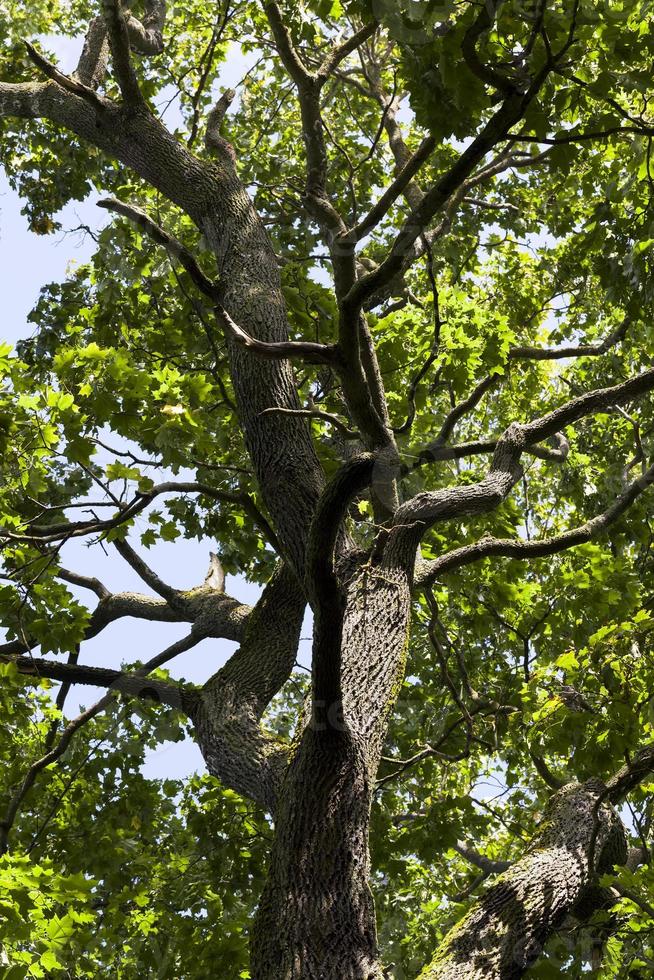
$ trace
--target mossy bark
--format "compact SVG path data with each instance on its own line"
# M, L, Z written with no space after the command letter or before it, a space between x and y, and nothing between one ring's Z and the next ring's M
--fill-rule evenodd
M584 784L567 784L551 798L538 832L524 856L499 877L467 914L446 936L432 963L421 973L420 980L518 980L539 957L546 942L567 915L584 905L587 916L597 901L596 875L624 862L627 856L626 840L621 821L613 809L602 803L603 785L595 780Z

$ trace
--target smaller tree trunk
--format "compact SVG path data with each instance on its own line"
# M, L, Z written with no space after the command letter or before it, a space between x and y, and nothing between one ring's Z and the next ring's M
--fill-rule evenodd
M601 891L596 885L596 875L625 862L628 853L623 825L613 809L599 801L605 788L599 781L592 780L584 784L567 784L550 799L538 832L524 857L507 870L445 938L432 963L421 974L420 980L514 980L521 977L540 955L545 943L567 914L583 908L585 917L599 904Z

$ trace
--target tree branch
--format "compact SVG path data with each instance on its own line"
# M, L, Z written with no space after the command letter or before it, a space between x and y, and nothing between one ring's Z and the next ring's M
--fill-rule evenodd
M173 588L163 581L143 560L126 540L115 539L113 543L117 551L121 556L132 568L142 580L170 604L172 608L179 606L181 598L179 590Z
M283 566L276 570L251 614L240 647L220 670L204 686L193 715L197 738L210 772L238 792L253 799L270 812L274 812L283 774L289 760L289 746L265 734L260 722L267 706L289 677L294 667L306 600L298 581L290 568Z
M432 561L419 563L416 575L416 584L421 586L429 584L439 576L485 558L498 556L521 560L546 557L590 541L602 533L620 518L637 498L650 487L654 479L654 465L626 489L606 511L574 529L540 540L500 539L485 537L475 543L452 551Z
M470 145L460 155L457 161L424 196L409 216L385 259L377 269L355 283L346 298L345 305L351 310L357 310L396 275L402 271L405 256L436 215L440 211L492 148L505 139L511 128L522 116L535 96L547 73L541 73L526 94L511 94L502 104Z
M515 347L510 350L508 356L508 360L553 360L567 358L587 356L593 357L605 354L610 349L624 339L631 322L630 318L626 317L618 328L599 343L592 344L570 345L552 349L533 347L529 346Z
M654 771L654 743L639 750L632 760L628 762L622 767L606 782L608 799L615 804L621 803L642 782L648 779Z
M567 426L590 414L599 412L610 406L623 404L654 389L654 368L615 386L591 391L571 400L548 414L529 423L513 423L498 440L491 465L487 475L478 483L418 494L399 508L395 516L385 560L405 564L413 561L419 540L426 529L441 520L481 514L497 507L508 495L522 474L520 457L529 448L559 433ZM614 507L623 505L625 495L631 502L652 479L649 472L630 487ZM435 561L446 561L448 555Z
M495 68L481 62L477 50L477 42L481 36L491 30L495 22L496 15L502 0L488 0L481 6L479 14L465 33L461 46L461 52L468 68L473 74L486 84L507 95L514 93L516 89L515 85Z
M504 860L492 860L472 848L462 841L458 841L453 846L454 850L468 861L487 875L492 874L501 873L507 870L513 862Z
M13 660L21 673L60 680L64 686L76 683L111 687L112 691L104 696L95 704L67 724L58 743L32 765L18 788L11 798L3 819L0 823L0 856L8 851L9 836L22 805L40 772L50 766L64 755L74 735L112 702L114 692L155 700L189 713L198 695L193 689L156 680L146 682L145 678L149 672L161 666L178 654L194 646L198 641L189 636L169 647L134 674L125 674L121 672L44 660L23 657Z
M406 190L409 185L433 151L436 145L435 137L427 136L423 140L420 146L402 168L398 174L366 216L351 229L339 238L340 244L355 244L363 239L384 219L395 202Z
M317 71L317 77L321 82L325 82L331 76L342 61L359 48L374 35L379 25L375 20L364 25L348 38L340 43L334 46Z
M106 586L96 578L85 576L69 570L60 566L57 570L57 577L69 583L89 590L95 593L101 601L110 598L112 594Z
M96 110L104 111L109 103L97 94L93 88L87 85L81 80L67 76L40 54L29 42L24 41L26 48L31 61L50 79L63 89L76 95L83 99Z
M145 103L131 58L130 43L130 34L126 18L120 8L120 0L102 0L114 73L126 105L135 108L145 108Z
M85 37L83 48L74 77L84 85L94 90L100 86L105 78L108 64L109 50L105 17L98 16L91 21Z
M312 669L312 679L314 712L320 712L319 725L332 727L335 721L332 709L341 702L341 634L343 622L343 597L334 566L334 551L349 504L353 497L367 487L372 480L376 458L373 454L363 454L345 464L326 487L318 503L310 531L307 552L307 581L314 614L314 635Z
M299 88L305 86L316 78L305 66L294 47L290 33L285 24L279 5L275 2L264 2L264 9L269 22L276 46L283 64L292 79Z
M315 409L287 409L279 407L274 407L266 410L261 414L290 414L310 419L316 419L327 423L339 429L345 439L351 440L360 438L359 433L355 430L351 429L336 415Z
M126 19L127 29L130 42L132 48L142 54L151 56L162 53L164 49L163 32L166 19L166 0L145 0L145 14L141 22L130 13Z
M0 540L37 541L44 543L51 543L91 534L98 534L114 529L136 517L158 496L177 493L197 493L217 501L241 506L255 517L265 533L271 529L266 520L248 495L229 491L222 491L204 483L171 481L162 483L145 492L140 492L128 503L124 504L118 514L109 519L62 523L49 525L30 525L30 533L15 533L0 528Z
M164 247L170 255L179 260L193 282L213 303L216 315L226 334L242 346L253 351L260 356L271 359L283 359L300 357L310 363L333 364L336 359L335 347L311 342L288 341L284 342L266 342L256 339L235 323L220 303L220 286L209 279L202 270L191 252L175 238L167 232L138 207L121 202L114 198L109 198L98 201L98 206L126 217L142 229L158 244Z

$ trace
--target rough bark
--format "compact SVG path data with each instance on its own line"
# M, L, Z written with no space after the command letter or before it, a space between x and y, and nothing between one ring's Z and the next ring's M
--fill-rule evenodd
M586 916L598 903L602 893L595 886L596 875L627 861L627 846L624 830L615 810L602 802L606 788L597 780L582 784L567 784L551 798L537 834L524 856L498 879L466 916L445 938L432 963L421 975L421 980L517 980L540 955L546 941L568 914L581 909Z
M210 772L231 788L256 801L269 812L275 812L283 772L289 761L289 747L266 734L261 725L261 719L271 700L289 677L294 667L305 605L303 594L292 571L286 567L276 572L248 621L240 648L204 686L192 715L198 742Z
M325 705L317 718L326 717L327 723L316 723L316 712L301 736L280 792L270 867L253 934L252 967L254 980L376 980L383 976L377 949L374 907L368 881L370 865L368 847L370 808L387 715L403 677L410 606L409 578L403 571L371 566L359 570L347 587L342 635L342 704Z

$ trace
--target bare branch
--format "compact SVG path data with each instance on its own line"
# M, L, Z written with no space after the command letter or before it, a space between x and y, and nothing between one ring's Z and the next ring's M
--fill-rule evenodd
M439 576L485 558L497 556L521 560L546 557L590 541L618 520L638 497L649 488L654 480L654 467L650 467L645 474L631 484L606 511L574 529L540 540L498 539L488 536L475 543L452 551L433 561L419 563L415 584L422 585L431 583Z
M113 69L124 100L127 105L134 107L144 107L145 103L131 58L130 43L130 34L127 21L120 7L120 0L103 0L103 8L112 58Z
M56 575L61 579L71 584L76 585L94 592L100 600L108 599L112 594L103 583L96 578L82 575L59 566Z
M2 658L3 662L12 662L22 675L45 678L66 683L110 688L114 692L155 700L180 708L182 685L150 679L145 685L144 680L148 673L162 666L177 655L190 649L199 642L199 637L192 633L171 645L141 668L132 673L104 668L69 664L47 659L22 656L14 659Z
M109 48L105 18L100 16L94 18L90 23L85 39L83 48L74 77L86 86L92 89L97 89L103 82L106 74L109 54Z
M210 113L207 119L205 135L205 144L208 149L214 148L220 151L224 151L228 145L226 140L221 135L220 130L227 111L236 96L235 89L227 89L223 93Z
M235 323L223 307L216 306L216 315L228 337L240 345L250 350L261 357L274 360L300 358L308 363L336 365L338 358L337 346L304 341L266 342L256 339Z
M444 444L440 445L432 444L426 449L421 451L412 463L404 465L401 470L401 475L405 476L417 469L430 463L451 460L463 459L473 456L490 454L494 452L498 444L498 440L490 439L451 445ZM540 445L536 445L525 448L524 452L528 455L548 461L560 463L565 461L569 453L569 444L563 435L559 433L552 437L558 448L550 448Z
M261 414L277 413L278 414L291 414L297 416L308 418L313 418L327 423L339 429L344 438L350 440L360 438L359 433L355 430L351 429L336 415L315 409L287 409L279 407L273 407L265 410Z
M113 543L117 551L144 582L148 585L159 595L171 604L173 608L180 603L180 595L179 590L173 588L163 581L143 560L126 540L116 539Z
M225 590L225 572L217 554L210 552L210 565L204 581L204 586L220 594L224 594Z
M67 76L40 54L29 42L25 41L25 45L29 56L33 63L49 78L62 88L80 97L90 104L96 110L104 110L108 103L96 93L94 89L85 84L80 80Z

